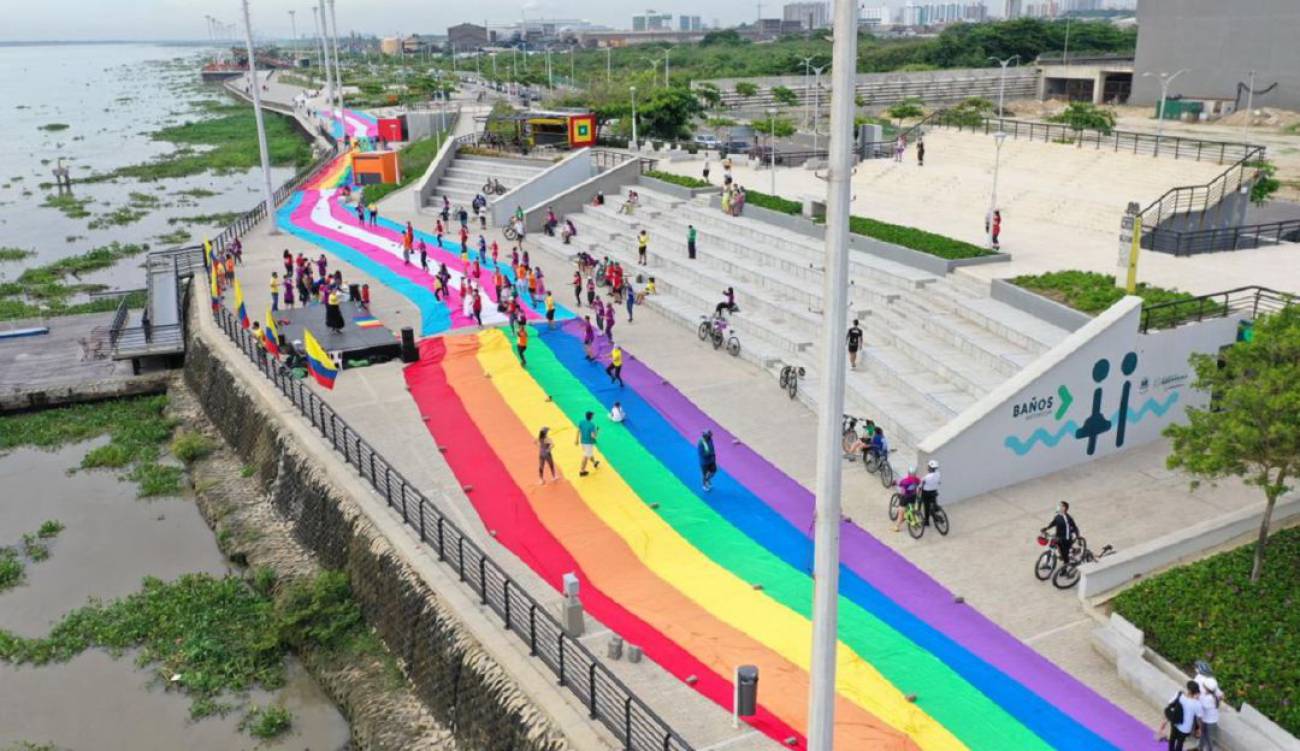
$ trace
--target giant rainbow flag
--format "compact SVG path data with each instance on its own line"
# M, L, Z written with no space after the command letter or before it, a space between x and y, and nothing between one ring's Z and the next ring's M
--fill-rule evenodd
M440 244L435 235L419 230L415 232L417 240L423 240L428 248L429 272L422 271L414 251L410 265L403 262L402 249L403 224L381 217L377 226L363 225L356 217L354 208L344 203L338 189L351 180L351 155L350 151L327 164L277 211L277 224L286 231L310 242L375 279L390 291L402 295L421 312L420 334L425 336L477 324L463 313L463 303L457 290L461 276L470 273L470 265L461 262L458 241L448 237ZM504 316L496 311L489 258L488 266L480 270L479 285L487 297L482 314L485 325L504 323ZM451 274L448 293L441 301L433 294L433 274L440 263L445 264ZM537 304L526 311L529 318L536 321L544 316L540 295ZM557 321L572 318L572 312L557 307ZM502 266L503 275L513 284L515 276L507 264Z
M741 442L637 358L625 355L624 388L611 386L603 368L585 360L576 320L553 331L538 326L530 340L527 369L520 366L503 329L424 340L420 361L406 368L406 381L431 432L485 524L507 546L557 590L566 571L579 572L586 610L680 679L697 676L694 689L729 709L732 671L740 664L756 664L762 672L760 711L751 724L778 741L793 735L804 742L811 633L812 494ZM982 749L1014 751L1148 748L1152 731L991 622L867 532L843 523L836 747L843 749ZM628 413L623 425L599 419L601 468L579 479L575 425L587 409L602 417L617 399ZM701 492L695 442L705 428L713 430L719 467L712 492ZM561 481L539 485L535 439L541 427L550 427Z

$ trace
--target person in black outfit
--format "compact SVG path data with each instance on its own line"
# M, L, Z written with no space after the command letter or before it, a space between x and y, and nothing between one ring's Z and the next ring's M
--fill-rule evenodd
M859 325L859 321L856 318L847 333L847 346L851 369L856 369L857 355L863 340L863 332Z
M1070 550L1074 541L1079 535L1079 530L1074 520L1069 514L1069 503L1061 500L1057 507L1055 516L1049 524L1040 531L1045 534L1050 528L1054 530L1055 538L1054 543L1058 548L1062 561L1068 561Z

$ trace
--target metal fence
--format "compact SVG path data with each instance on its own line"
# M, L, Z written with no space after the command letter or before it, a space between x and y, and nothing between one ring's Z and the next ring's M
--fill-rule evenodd
M1012 138L1074 145L1080 148L1090 147L1096 150L1106 149L1112 151L1198 161L1214 161L1219 164L1240 162L1256 152L1262 153L1262 147L1244 143L1209 140L1117 130L1106 133L1099 130L1077 130L1067 124L1026 121L986 116L977 124L965 124L950 118L935 118L932 125L988 134L1003 132Z
M1154 228L1143 233L1142 248L1180 256L1243 249L1250 249L1300 241L1300 220L1287 220L1272 223L1183 231Z
M1251 320L1262 314L1278 311L1295 303L1295 296L1260 286L1248 286L1201 296L1151 305L1143 308L1139 329L1144 333L1153 330L1172 328L1185 323L1223 317L1233 314L1246 314Z

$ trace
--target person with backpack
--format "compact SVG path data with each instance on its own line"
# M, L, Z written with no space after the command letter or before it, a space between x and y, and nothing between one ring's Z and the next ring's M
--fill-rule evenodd
M1204 718L1204 707L1199 698L1200 688L1196 681L1187 681L1186 690L1178 692L1163 709L1164 718L1160 727L1161 733L1168 726L1169 730L1167 750L1172 751L1183 751L1185 740L1192 735L1198 721Z
M1225 697L1216 679L1211 675L1203 674L1198 664L1198 670L1194 679L1200 688L1200 701L1204 708L1204 714L1202 718L1199 743L1198 747L1199 751L1213 751L1218 745L1218 737L1219 709Z

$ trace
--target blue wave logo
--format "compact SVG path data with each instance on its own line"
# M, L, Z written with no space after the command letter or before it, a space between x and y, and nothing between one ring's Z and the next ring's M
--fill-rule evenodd
M1013 434L1004 438L1004 446L1019 456L1024 456L1040 443L1049 448L1057 446L1064 437L1075 434L1079 426L1072 420L1068 420L1053 432L1041 427L1034 430L1028 437L1023 440ZM1163 403L1153 398L1148 398L1137 410L1129 409L1127 418L1128 424L1139 424L1149 413L1162 418L1178 400L1179 392L1175 391L1170 393ZM1118 409L1107 418L1113 423L1118 416Z

